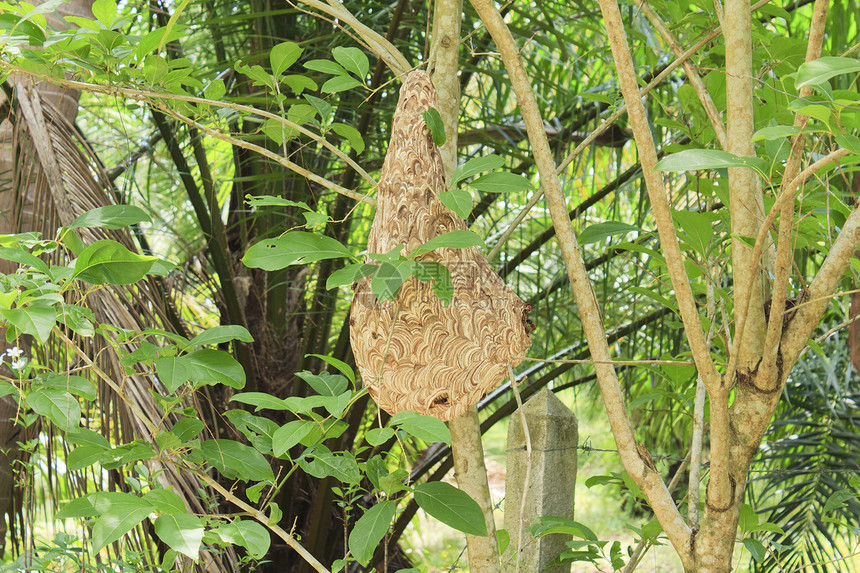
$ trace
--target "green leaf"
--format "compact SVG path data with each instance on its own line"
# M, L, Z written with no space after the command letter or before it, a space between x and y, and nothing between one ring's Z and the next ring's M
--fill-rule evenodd
M395 431L391 428L374 428L366 432L365 438L368 443L373 446L381 445L394 436Z
M860 138L850 134L842 134L836 136L834 139L840 146L848 150L855 155L860 155Z
M342 482L350 484L358 484L361 480L361 476L358 465L354 457L347 455L340 455L325 451L316 451L309 453L306 451L303 458L298 461L306 473L318 478L322 478L330 476Z
M239 389L244 387L246 379L244 370L238 361L226 352L212 349L200 349L183 356L190 372L190 379L197 384L213 384L222 383L228 386Z
M395 502L388 500L376 504L369 508L355 524L348 538L349 550L358 562L364 566L368 565L376 547L385 536L394 517L396 506Z
M342 123L335 123L330 126L331 130L347 140L352 148L354 149L356 154L361 154L365 148L365 144L359 131L353 127Z
M259 481L274 480L274 475L271 467L264 457L258 451L251 447L232 440L222 439L210 439L201 443L201 450L206 460L228 479L243 479L247 481Z
M50 373L44 382L44 386L66 391L77 396L90 400L94 400L98 394L96 384L92 381L81 376L56 374Z
M759 522L759 517L755 510L747 503L742 504L739 516L739 527L742 531L747 532L754 530Z
M63 430L68 430L80 424L81 411L78 402L68 391L48 387L39 389L27 395L27 403L37 414L48 417L57 427Z
M267 393L255 392L247 392L234 395L230 401L248 404L256 406L255 412L262 409L285 410L290 410L289 404L284 400Z
M346 70L341 65L329 60L315 59L304 63L303 66L307 69L333 75L338 76L346 76Z
M92 539L93 551L98 552L108 545L118 540L137 525L153 511L152 505L132 494L121 494L122 497L106 497L102 495L93 499L93 504L99 515L93 527Z
M277 144L282 145L292 138L298 135L298 131L286 125L279 121L270 118L265 121L262 128L267 137Z
M599 242L607 238L619 235L624 235L631 232L643 232L639 227L618 221L608 221L587 226L579 235L579 241L580 245L584 245Z
M112 0L95 0L92 5L92 11L94 18L109 28L111 24L116 17L117 13L117 4Z
M387 300L396 296L403 282L413 273L415 266L415 262L410 260L403 260L392 263L385 262L380 265L371 282L371 291L378 300Z
M445 144L446 136L443 122L439 113L435 108L430 108L422 113L425 123L430 131L433 142L438 148Z
M756 562L760 562L767 557L767 550L761 542L753 538L750 537L743 539L743 544L750 553Z
M158 377L167 389L168 393L173 394L180 386L191 378L191 368L184 356L169 356L159 358L155 363L155 367Z
M97 463L106 450L106 448L92 445L83 445L77 447L69 453L66 459L66 465L68 470L75 471L85 468Z
M473 205L473 198L470 192L459 189L453 189L455 190L445 191L440 194L440 201L447 207L462 219L467 219L471 212Z
M526 190L534 190L532 183L524 176L508 172L494 172L483 176L471 182L469 185L481 191L491 193L509 193L518 192Z
M416 503L426 512L433 517L455 529L468 534L480 536L487 536L487 529L484 515L479 505L468 494L445 482L428 482L415 487L414 496Z
M398 425L402 430L415 437L429 443L436 442L443 442L449 445L451 444L451 435L449 430L445 423L436 418L429 416L416 414L412 412L400 412L391 419L391 425Z
M349 249L333 238L318 234L301 231L291 231L275 239L261 241L251 247L242 259L245 265L252 268L261 268L268 271L279 270L295 264L308 264L326 259L345 258L352 258L352 253Z
M27 307L12 309L0 309L0 314L16 328L23 333L32 335L40 342L46 342L56 322L57 313L55 307L45 306L27 306Z
M322 360L335 368L348 378L351 383L355 385L355 373L352 367L340 360L331 356L315 354L310 354L307 356L312 356Z
M232 522L222 526L215 530L219 537L226 543L242 546L246 548L250 556L255 559L261 559L268 553L271 540L268 530L255 521L237 519Z
M272 47L270 54L270 65L274 76L279 76L297 61L303 51L295 42L287 42L279 43Z
M17 248L5 247L0 247L0 259L12 261L22 265L29 266L45 274L49 274L49 266L42 260L28 252Z
M610 550L610 561L613 569L617 570L621 570L625 567L625 562L622 557L621 546L620 542L616 540L613 543Z
M254 339L245 327L237 325L222 325L208 329L194 337L188 343L186 347L219 344L234 340L250 343L254 341Z
M111 448L110 442L100 433L84 428L79 427L67 433L66 438L70 443L78 445L86 445L97 446L103 450L107 450Z
M757 130L753 135L751 141L753 142L761 140L770 140L779 139L785 137L791 137L801 132L801 126L777 125L774 126L770 126Z
M291 449L302 441L314 428L314 423L308 420L294 420L282 426L274 433L272 441L272 447L275 457L282 457Z
M814 85L822 83L837 75L860 72L860 59L837 57L829 57L825 56L799 66L795 79L795 87L798 89L806 85Z
M344 392L348 387L348 380L339 374L333 374L324 371L317 375L306 371L296 372L296 376L304 380L319 394L323 396L336 396Z
M66 519L91 517L97 515L97 511L88 495L85 497L74 499L62 507L55 515L56 519Z
M248 438L252 446L262 453L269 454L272 449L272 443L273 437L279 426L273 421L267 418L254 415L244 410L234 409L224 413L225 417Z
M831 511L844 505L847 500L857 498L857 494L847 489L843 489L835 492L829 496L822 511L823 514L827 514Z
M70 229L81 228L93 228L118 229L143 222L152 222L148 214L138 207L129 205L109 205L90 210L76 218L68 228Z
M207 86L204 92L204 98L216 101L220 101L226 93L226 87L223 80L220 78L216 78Z
M310 78L306 76L298 74L288 74L282 78L282 81L287 84L294 93L300 96L304 90L317 90L318 86L316 82Z
M363 85L361 82L350 76L342 75L344 76L336 76L326 81L320 90L324 93L336 93L348 90Z
M95 334L95 330L91 321L95 319L92 310L69 304L64 304L61 313L58 318L61 321L75 332L85 337L90 337Z
M100 461L103 468L108 470L115 469L132 462L152 458L156 453L150 444L141 440L135 440L133 442L119 446L110 451L105 452Z
M101 240L92 244L81 252L75 264L72 277L97 285L106 284L124 285L138 282L146 275L157 259L156 257L140 255L129 251L119 243L109 240Z
M323 406L334 418L340 418L345 410L349 406L353 396L352 391L347 391L335 396L327 396Z
M305 210L312 210L305 202L298 202L285 199L280 197L265 195L259 196L255 196L248 194L245 198L249 206L255 209L266 206L291 207L298 207Z
M327 123L333 115L334 109L332 105L325 100L305 93L304 97L316 114L318 114L322 121Z
M200 420L193 418L183 418L176 422L170 431L177 436L183 444L194 438L205 429L205 424Z
M497 542L500 556L504 554L510 543L510 535L507 530L503 529L497 529L496 534L497 538Z
M332 50L332 54L336 61L340 64L348 71L356 75L359 79L364 80L369 71L369 62L367 57L362 50L354 47L336 47Z
M742 157L718 150L702 149L690 149L669 155L660 160L654 168L659 171L677 172L744 167L752 168L765 177L767 169L767 163L763 160L758 158Z
M474 232L467 230L455 230L443 234L433 238L416 248L407 255L410 259L430 252L438 248L466 248L475 246L484 247L486 246L483 240Z
M681 237L688 246L704 257L706 258L710 242L713 238L714 234L712 223L718 219L718 215L714 213L700 213L691 211L682 210L673 212L673 217L682 230Z
M644 525L641 530L641 534L643 539L651 539L656 538L659 534L663 532L662 527L657 519L653 519Z
M380 267L377 265L361 263L346 266L333 272L326 281L326 289L331 289L346 285L350 285L357 282L361 279L374 273Z
M459 182L463 180L478 174L500 168L505 164L505 160L498 155L490 154L490 155L474 158L457 167L452 176L452 181L449 183L451 188L455 187Z
M417 261L415 267L414 276L419 280L423 282L432 282L434 293L446 306L452 302L454 293L454 287L449 270L443 265L439 263L431 261Z
M198 517L192 514L185 513L177 514L162 515L157 518L154 525L155 532L161 540L174 550L188 556L193 560L197 559L204 532L203 522Z

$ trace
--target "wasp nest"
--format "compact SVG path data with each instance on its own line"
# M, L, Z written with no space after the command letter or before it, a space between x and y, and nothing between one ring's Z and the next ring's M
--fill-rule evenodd
M526 316L528 308L492 269L478 247L459 249L441 248L418 258L447 266L454 286L453 302L445 307L430 285L410 277L393 300L378 301L371 292L370 278L363 279L356 285L351 313L351 345L364 382L374 400L388 413L411 410L447 421L462 414L507 377L507 364L517 365L530 343L530 328ZM465 222L441 203L438 195L447 189L442 159L421 114L436 104L435 90L426 71L413 71L401 89L379 187L377 209L368 240L368 253L387 253L399 245L405 245L404 253L446 232L466 229Z

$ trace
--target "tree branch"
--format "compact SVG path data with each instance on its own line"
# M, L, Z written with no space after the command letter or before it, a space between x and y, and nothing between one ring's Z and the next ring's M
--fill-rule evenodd
M780 339L783 333L784 315L789 285L789 277L794 251L794 192L789 192L780 209L780 215L776 264L773 285L773 292L762 359L758 372L757 387L768 389L778 389L782 383L775 375ZM829 0L816 0L814 8L805 61L812 62L820 57L828 9ZM782 187L787 188L800 171L805 135L802 131L793 138L790 153L783 176ZM804 128L810 117L798 113L793 124L797 127ZM803 86L798 93L798 98L805 98L812 95L812 86Z
M696 92L714 130L720 145L723 149L727 149L727 138L725 128L719 113L696 68L695 69L686 57L683 61L683 66L689 82ZM639 0L639 8L655 29L669 45L672 51L679 60L683 55L683 51L672 33L663 21L646 0Z
M622 462L628 473L646 495L670 540L687 565L691 564L691 531L684 521L658 472L654 471L639 454L616 373L612 365L607 363L611 358L597 301L589 281L578 245L572 229L564 197L543 126L538 106L519 53L519 48L492 0L471 0L472 4L485 24L500 51L514 89L527 130L562 254L578 307L590 350L596 362L595 368L609 418Z

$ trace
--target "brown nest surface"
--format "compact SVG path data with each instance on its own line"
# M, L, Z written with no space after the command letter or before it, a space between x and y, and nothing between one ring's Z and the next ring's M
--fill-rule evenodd
M413 278L406 280L395 298L380 302L371 292L370 278L363 279L356 285L351 313L351 343L364 383L379 406L391 414L407 409L447 421L462 414L507 377L507 363L516 366L530 344L531 331L526 316L528 308L494 272L478 247L460 249L440 248L418 258L447 266L454 286L453 303L446 305L436 296L431 285ZM446 232L467 229L464 221L440 202L439 194L448 189L442 160L421 113L436 105L436 94L428 73L416 70L409 75L401 89L379 187L377 209L368 240L368 253L388 253L401 244L405 253Z

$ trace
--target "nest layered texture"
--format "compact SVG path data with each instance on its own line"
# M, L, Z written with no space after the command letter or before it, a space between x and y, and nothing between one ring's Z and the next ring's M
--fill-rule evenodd
M507 378L507 363L516 366L529 346L531 332L525 317L527 307L492 269L478 247L462 249L441 248L418 258L443 264L449 269L454 287L453 302L445 307L430 285L410 277L393 300L378 301L371 291L369 277L356 284L351 313L351 342L357 364L369 393L382 409L392 414L408 409L446 421L459 416ZM368 253L387 253L399 245L405 245L405 253L435 237L451 231L467 229L464 221L442 204L438 195L447 189L442 159L421 114L436 104L436 92L426 71L413 71L403 85L393 121L392 134L379 185L377 209L368 240Z

